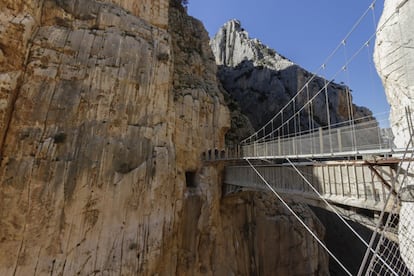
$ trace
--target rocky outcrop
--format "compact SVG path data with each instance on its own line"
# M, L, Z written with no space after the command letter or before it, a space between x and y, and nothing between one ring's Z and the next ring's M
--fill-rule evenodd
M381 77L386 93L388 101L391 106L390 122L395 137L394 141L397 147L405 148L409 142L412 134L408 124L405 108L410 108L412 117L414 102L414 34L412 30L414 29L414 22L413 18L414 10L414 2L405 0L386 0L384 4L384 10L378 25L378 31L376 39L374 58L378 73ZM414 204L412 200L402 202L400 211L399 234L400 247L401 255L410 271L414 273L414 248L412 242L414 239L414 223L413 219L414 211ZM409 186L407 191L412 190L412 179L411 177L406 180Z
M384 10L378 25L379 29L376 39L376 45L374 55L374 59L378 72L382 79L386 93L387 99L391 106L391 112L390 119L392 128L395 135L395 142L398 147L405 147L409 140L409 134L407 120L404 107L411 107L411 111L413 112L414 101L413 97L414 93L414 82L413 78L414 66L414 35L412 31L414 27L414 20L411 19L414 12L414 5L412 1L398 0L396 1L385 1Z
M23 43L19 67L13 68L20 77L13 91L16 102L9 102L9 126L3 129L5 136L2 155L1 172L0 275L63 274L67 275L99 273L105 274L172 271L174 267L172 263L159 264L162 258L172 258L175 241L167 237L178 231L174 218L179 215L181 191L178 185L169 185L169 179L177 179L176 183L184 183L183 178L176 177L175 150L173 143L174 125L173 98L170 93L171 63L159 57L170 53L170 36L166 29L159 28L114 4L91 1L84 5L75 5L79 1L41 1L36 6L40 10L32 14L30 10L14 10L7 13L17 18L36 18L27 43ZM13 21L1 35L7 39L20 39L13 31Z
M186 164L187 169L200 167L200 145L204 149L224 149L224 136L229 127L230 115L216 78L216 68L211 51L208 44L209 39L201 22L188 16L178 9L171 9L169 29L172 36L172 56L174 72L172 85L175 109L175 139L175 146L179 153L176 157L184 159L176 161L180 164Z
M95 1L48 1L36 3L14 0L15 8L1 18L5 23L1 35L4 68L2 92L5 97L2 129L4 136L1 170L0 207L0 275L57 274L71 275L96 273L123 274L168 274L176 268L182 205L185 189L185 171L190 170L196 172L201 165L200 155L205 149L223 146L225 133L229 123L228 112L216 84L217 95L204 91L198 87L175 99L172 90L177 65L173 63L175 51L170 32L167 28L168 16L160 16L164 24L151 14L141 16L140 11L152 11L153 1L148 1L135 10L125 3L107 3ZM168 9L168 1L161 1L160 5ZM211 74L215 82L215 70Z
M236 20L230 20L220 29L210 43L217 63L220 67L218 76L227 92L238 102L243 113L247 115L256 130L266 123L289 102L294 95L303 87L313 74L307 71L263 44L258 39L250 39L248 34L241 26L240 22ZM329 96L329 119L332 124L349 120L351 118L369 117L373 114L366 108L353 105L349 107L348 102L352 102L352 97L347 86L334 83L330 83L326 89ZM321 93L316 98L313 105L301 112L301 130L309 129L309 113L313 119L313 127L325 126L329 123L326 109L325 93ZM307 90L297 98L297 106L301 106L323 88L327 81L321 77L317 77L309 83ZM292 114L286 112L286 118Z
M328 268L328 256L316 241L282 204L277 201L272 193L254 192L245 192L225 198L222 207L223 231L224 237L223 241L223 257L227 265L216 275L329 275ZM326 234L323 226L307 205L294 204L293 209L307 225L311 227L320 238Z
M221 167L217 165L203 166L200 156L207 149L224 148L224 137L230 126L230 113L225 103L227 99L217 82L214 57L208 44L209 39L200 22L187 16L175 1L106 1L46 0L20 1L2 0L0 16L0 125L2 158L0 168L0 275L120 275L190 275L203 274L216 275L260 273L295 271L299 274L317 273L326 274L327 257L307 234L270 198L260 199L258 195L246 195L229 199L221 199ZM324 230L309 210L302 206L297 209L311 226L322 235Z

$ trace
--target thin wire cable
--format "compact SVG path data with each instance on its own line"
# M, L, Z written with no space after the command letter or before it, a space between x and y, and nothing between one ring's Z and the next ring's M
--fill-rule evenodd
M357 141L355 135L355 134L354 114L352 100L349 87L347 85L346 87L346 98L348 111L348 115L350 123L350 125L352 128L352 141L354 150L355 150L357 145L356 143ZM345 40L343 42L344 57L345 63L347 63L348 57L347 48L347 44ZM348 68L344 66L344 71L346 78L348 84L351 83L350 78L350 73Z
M310 84L312 80L316 78L317 74L316 72L312 76L305 84L285 106L285 107L280 110L268 123L252 135L248 137L241 141L241 144L245 144L248 140L251 142L254 137L261 131L270 124L270 122L276 119L279 115L283 115L284 108L290 104L305 88L306 84ZM351 35L375 4L376 0L371 3L371 4L365 12L354 25L350 32L345 36L344 41ZM371 41L376 34L383 29L386 24L393 18L396 12L392 13L384 22L370 37L367 41ZM333 56L339 50L342 45L342 40L328 58L324 61L329 61ZM361 52L361 48L351 57L350 61L343 66L347 67L352 60ZM325 63L321 65L321 66L318 72L326 67ZM334 78L344 69L340 69L336 74L332 77ZM306 104L305 105L298 111L302 111ZM318 95L320 91L324 89L324 86L323 88L314 96ZM317 97L312 97L311 101L316 98ZM290 122L290 118L285 124ZM327 83L329 84L334 80L332 80ZM366 43L363 44L366 45Z
M384 242L384 237L385 235L383 234L391 223L391 216L388 216L385 225L382 230L381 233L380 238L376 246L376 247L375 251L377 255L379 251L383 242ZM375 260L374 256L370 259L370 263L367 269L367 272L371 270L372 271L374 267ZM402 184L403 185L408 176L408 171L411 164L411 162L409 162L409 163L403 177ZM394 206L398 205L397 204L398 198L401 194L399 192L394 202ZM380 217L379 222L383 220L382 219L385 213L385 210L383 210ZM374 232L373 236L377 234L377 232L381 232L379 230L375 232ZM411 153L411 158L413 157L414 152ZM365 266L365 264L363 268L361 264L361 266L362 270ZM397 173L396 178L398 175ZM401 191L401 190L402 189L398 190ZM401 165L402 167L402 162ZM375 236L374 239L375 241Z
M331 127L330 109L329 107L329 99L327 86L329 86L326 84L327 82L325 78L325 100L326 108L327 120L328 130L330 146L330 150L331 154L333 150L332 148L332 144Z
M341 46L340 42L336 47L331 53L324 61L319 67L316 71L306 83L285 106L289 105L293 99L297 97L299 93L303 91L306 84L310 84L313 79L317 77L319 72L325 68L326 64L330 62L330 61L333 57L339 50ZM374 0L369 7L363 14L356 22L351 29L343 39L344 40L348 39L356 29L361 23L371 8L371 6L375 4L377 0ZM283 108L270 120L272 120L276 119L279 114L282 113L284 108ZM255 136L253 135L252 135L241 142L242 143L249 138ZM268 123L262 127L265 128L268 124ZM261 129L257 131L261 131Z
M344 68L348 67L351 62L361 53L365 46L367 42L371 41L375 37L378 32L382 30L382 28L396 15L395 11L378 29L377 31L372 34L369 38L352 56L344 66L334 74L332 80L328 81L310 100L311 102L322 92L326 89L326 87L332 83L334 78L338 76L344 69ZM298 112L302 111L309 103L310 102L308 102L304 104L305 105L296 112ZM292 120L292 116L297 115L295 114L294 113L284 124L288 123ZM262 130L260 128L260 130L256 132L256 134L260 131ZM247 139L249 138L246 138L246 139L242 141L242 143ZM285 126L283 125L278 128Z
M368 243L354 230L351 226L337 211L316 189L303 175L291 161L289 158L285 158L289 163L301 177L308 185L319 197L336 215L352 232L359 240L379 258L387 268L389 268L394 274L394 275L398 276L398 274L392 270L392 269L379 255L375 254L375 251L371 248L370 248Z
M369 245L369 248L372 248L374 242L376 238L376 236L379 231L385 212L385 206L387 206L391 197L391 191L385 200L385 204L383 209L378 220L375 230L372 235L371 238ZM406 156L409 151L410 144L414 143L413 142L413 136L411 135L410 139L406 146L403 156L397 169L397 171L391 185L392 185L393 188L397 182L398 178L399 175L402 168L402 164L406 161ZM360 267L360 270L357 276L361 276L365 267L367 261L370 253L368 248L366 252ZM412 159L414 155L414 151L411 151L411 157L408 159ZM402 183L404 182L405 178L404 176Z
M333 77L332 80L328 81L325 80L326 82L324 86L310 99L311 102L321 93L327 89L328 85L330 85L333 81L333 79L339 75L339 73L343 71L344 67L348 66L360 53L364 48L365 46L365 42L364 45L360 48L358 50L341 69L336 72ZM306 106L306 105L310 103L306 103L302 108L297 111L298 112L302 111ZM291 121L292 119L292 115L285 123L285 124ZM373 34L368 41L372 40L375 34Z
M348 275L352 276L352 275L349 271L326 246L313 232L302 220L295 212L283 199L264 178L257 170L248 159L245 158L246 161L255 172L266 185L270 190L282 203L305 228L315 239L327 252L340 266Z
M312 125L311 122L313 121L313 117L311 117L311 105L309 105L308 108L307 112L308 114L308 130L311 130L312 129ZM309 91L309 87L310 86L306 85L307 97L307 102L309 102L309 96L310 98Z
M324 61L319 67L309 80L305 84L310 84L313 79L317 77L318 73L325 68L326 64L330 62L330 61L333 57L338 52L341 47L342 42L341 41L331 53ZM374 0L370 5L360 17L352 27L351 29L343 39L343 40L347 40L361 23L371 8L375 4L377 0ZM295 95L285 106L289 105L292 100L296 97L303 91L305 86L303 86ZM282 113L284 108L283 108L270 120L274 120L281 113ZM240 142L242 143L249 138L253 136L253 135ZM262 127L265 128L268 124L268 123ZM261 129L257 131L259 132Z

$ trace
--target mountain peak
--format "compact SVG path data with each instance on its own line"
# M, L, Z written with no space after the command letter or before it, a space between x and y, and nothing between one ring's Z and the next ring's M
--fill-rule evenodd
M257 39L251 39L247 31L242 26L241 22L235 18L225 23L219 30L210 42L211 47L215 56L216 62L218 65L222 65L230 67L234 67L245 61L250 61L256 66L265 66L273 69L280 70L288 67L294 65L291 61L287 59L265 45Z

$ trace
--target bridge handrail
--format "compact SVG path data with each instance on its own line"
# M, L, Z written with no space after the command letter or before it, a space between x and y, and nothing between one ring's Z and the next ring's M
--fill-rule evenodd
M390 129L384 129L379 127L377 121L369 121L351 126L347 126L330 129L324 129L320 128L316 131L310 132L306 134L298 136L277 137L277 138L261 142L256 141L251 143L246 143L241 146L243 157L276 156L282 156L318 154L328 154L344 152L357 152L365 150L386 149L395 149L393 142L394 138Z

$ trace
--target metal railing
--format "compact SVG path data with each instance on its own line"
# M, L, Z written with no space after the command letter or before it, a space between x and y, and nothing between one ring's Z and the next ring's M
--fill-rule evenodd
M242 156L246 158L259 157L280 157L289 156L293 157L300 156L328 156L345 153L351 155L372 150L385 152L394 148L393 142L393 136L391 130L380 128L377 121L372 120L367 122L335 128L322 129L322 128L299 135L294 135L282 137L278 137L264 141L260 140L245 144L241 146Z
M310 164L298 165L300 171L314 188L325 198L333 202L365 209L381 211L384 206L385 200L391 188L384 186L383 181L390 182L393 175L392 166L382 166L378 168L380 177L374 173L368 164L363 161L357 162L338 162L330 164L321 163L320 165ZM304 182L300 175L289 166L290 165L264 165L256 166L256 168L270 184L273 188L280 192L300 194L302 197L307 195L309 198L318 199L317 195L310 188L308 184ZM228 185L247 188L255 190L265 190L266 188L263 182L249 166L235 165L237 166L226 166L224 176L224 183ZM392 189L398 189L398 187L392 187Z

